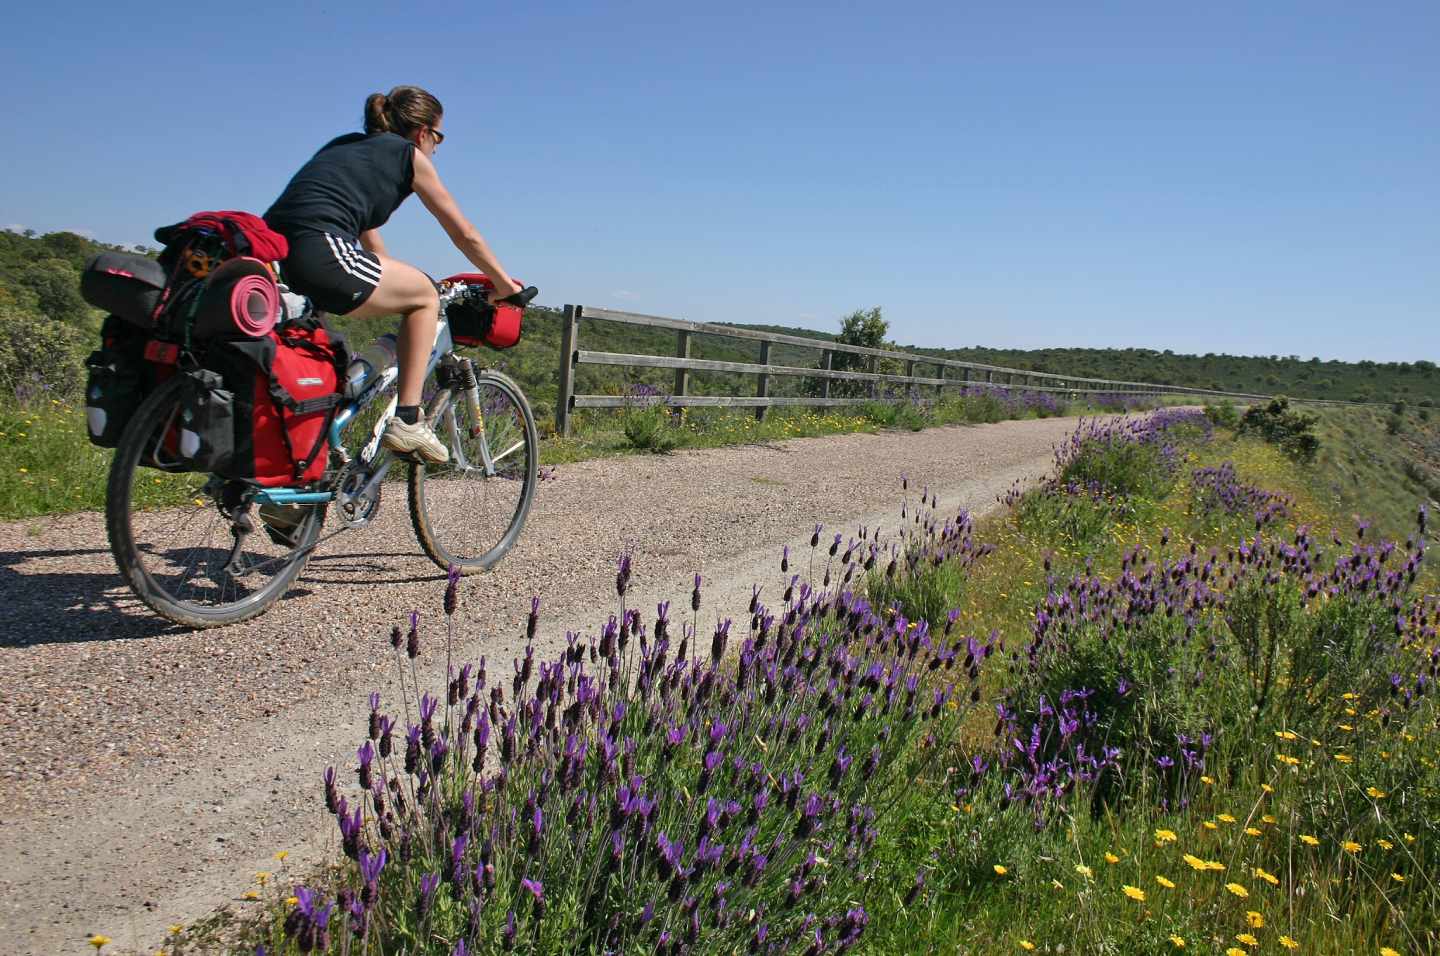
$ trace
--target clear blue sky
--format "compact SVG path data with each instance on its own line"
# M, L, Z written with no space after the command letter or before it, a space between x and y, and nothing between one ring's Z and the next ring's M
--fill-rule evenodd
M1440 4L1432 0L1389 2L914 4L496 4L290 3L129 5L86 1L13 5L0 36L7 170L0 187L0 226L79 230L108 242L150 242L150 230L202 208L264 209L302 162L328 137L358 127L364 95L403 82L429 87L445 104L447 139L436 158L443 178L512 272L543 287L542 303L578 302L702 320L760 321L832 329L843 312L881 304L898 342L923 345L1126 346L1384 360L1440 359ZM390 252L440 274L464 265L437 225L412 198L384 230Z

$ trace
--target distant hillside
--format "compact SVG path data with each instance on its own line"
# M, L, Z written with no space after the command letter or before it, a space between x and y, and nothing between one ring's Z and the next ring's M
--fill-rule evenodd
M1070 375L1188 385L1227 390L1358 401L1405 401L1414 407L1440 402L1440 374L1432 360L1409 363L1331 362L1287 356L1180 355L1141 349L1059 349L1025 350L984 348L916 349L897 347L948 358ZM50 355L44 373L60 391L73 391L82 374L79 364L97 327L98 315L78 298L78 273L86 258L100 250L118 248L64 232L39 236L0 231L0 367L0 382L13 391L20 371L32 382L38 373L31 358L39 351ZM493 363L513 373L539 404L553 403L558 385L559 312L537 308L528 315L522 343L505 353L485 353ZM673 355L676 337L674 332L605 322L585 323L580 345L593 350ZM581 366L577 386L581 393L615 392L635 382L670 390L675 373L662 370ZM702 334L693 340L691 356L725 361L758 362L759 343ZM726 373L691 373L691 390L699 394L753 394L754 379ZM818 365L818 350L779 345L771 351L771 363L807 367ZM334 323L360 342L394 326L392 319L357 322L341 319ZM819 330L771 325L742 326L828 342L835 335ZM772 395L798 394L806 382L797 376L772 379Z

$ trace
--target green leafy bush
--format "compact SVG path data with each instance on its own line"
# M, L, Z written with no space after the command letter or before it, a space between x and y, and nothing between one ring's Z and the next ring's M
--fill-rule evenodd
M1291 411L1288 398L1277 396L1266 404L1251 407L1241 418L1239 430L1241 434L1257 434L1266 441L1278 446L1294 459L1306 462L1313 461L1320 446L1320 440L1312 430L1318 419L1313 415Z
M636 449L662 454L672 451L680 441L671 422L669 412L664 406L651 405L643 408L627 408L622 417L624 435L629 444Z
M0 300L0 395L28 402L42 397L67 398L78 396L83 390L86 372L83 361L96 342L90 334L76 326L55 321L7 301Z
M1215 425L1233 430L1239 428L1240 416L1234 401L1225 399L1213 404L1207 403L1204 407L1205 416Z

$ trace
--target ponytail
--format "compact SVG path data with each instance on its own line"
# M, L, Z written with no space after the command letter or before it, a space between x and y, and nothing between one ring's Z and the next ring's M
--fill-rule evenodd
M413 86L396 86L387 94L378 92L370 94L365 100L364 113L364 130L367 135L385 132L392 132L407 137L416 129L432 126L439 121L443 114L441 104L433 95L423 89Z
M386 94L376 92L366 98L364 109L364 129L367 135L382 132L392 131L390 120L387 114L388 99Z

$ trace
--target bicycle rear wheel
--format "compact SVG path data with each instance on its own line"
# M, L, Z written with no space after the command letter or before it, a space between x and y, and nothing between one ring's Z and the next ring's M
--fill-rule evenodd
M106 514L110 546L121 575L137 596L157 614L190 628L206 628L239 622L258 615L285 592L302 570L324 523L325 505L311 505L273 511L266 521L245 495L243 486L210 475L183 471L172 451L174 430L180 408L181 377L177 376L156 389L138 408L122 436L112 461L107 489ZM243 526L253 529L237 538L236 531Z
M415 533L426 554L442 569L454 565L463 573L489 569L509 551L520 534L534 498L538 472L539 440L533 414L519 386L503 374L489 371L476 373L482 422L476 422L462 390L439 392L426 410L435 432L450 450L451 460L445 465L412 464L409 482L409 502Z

